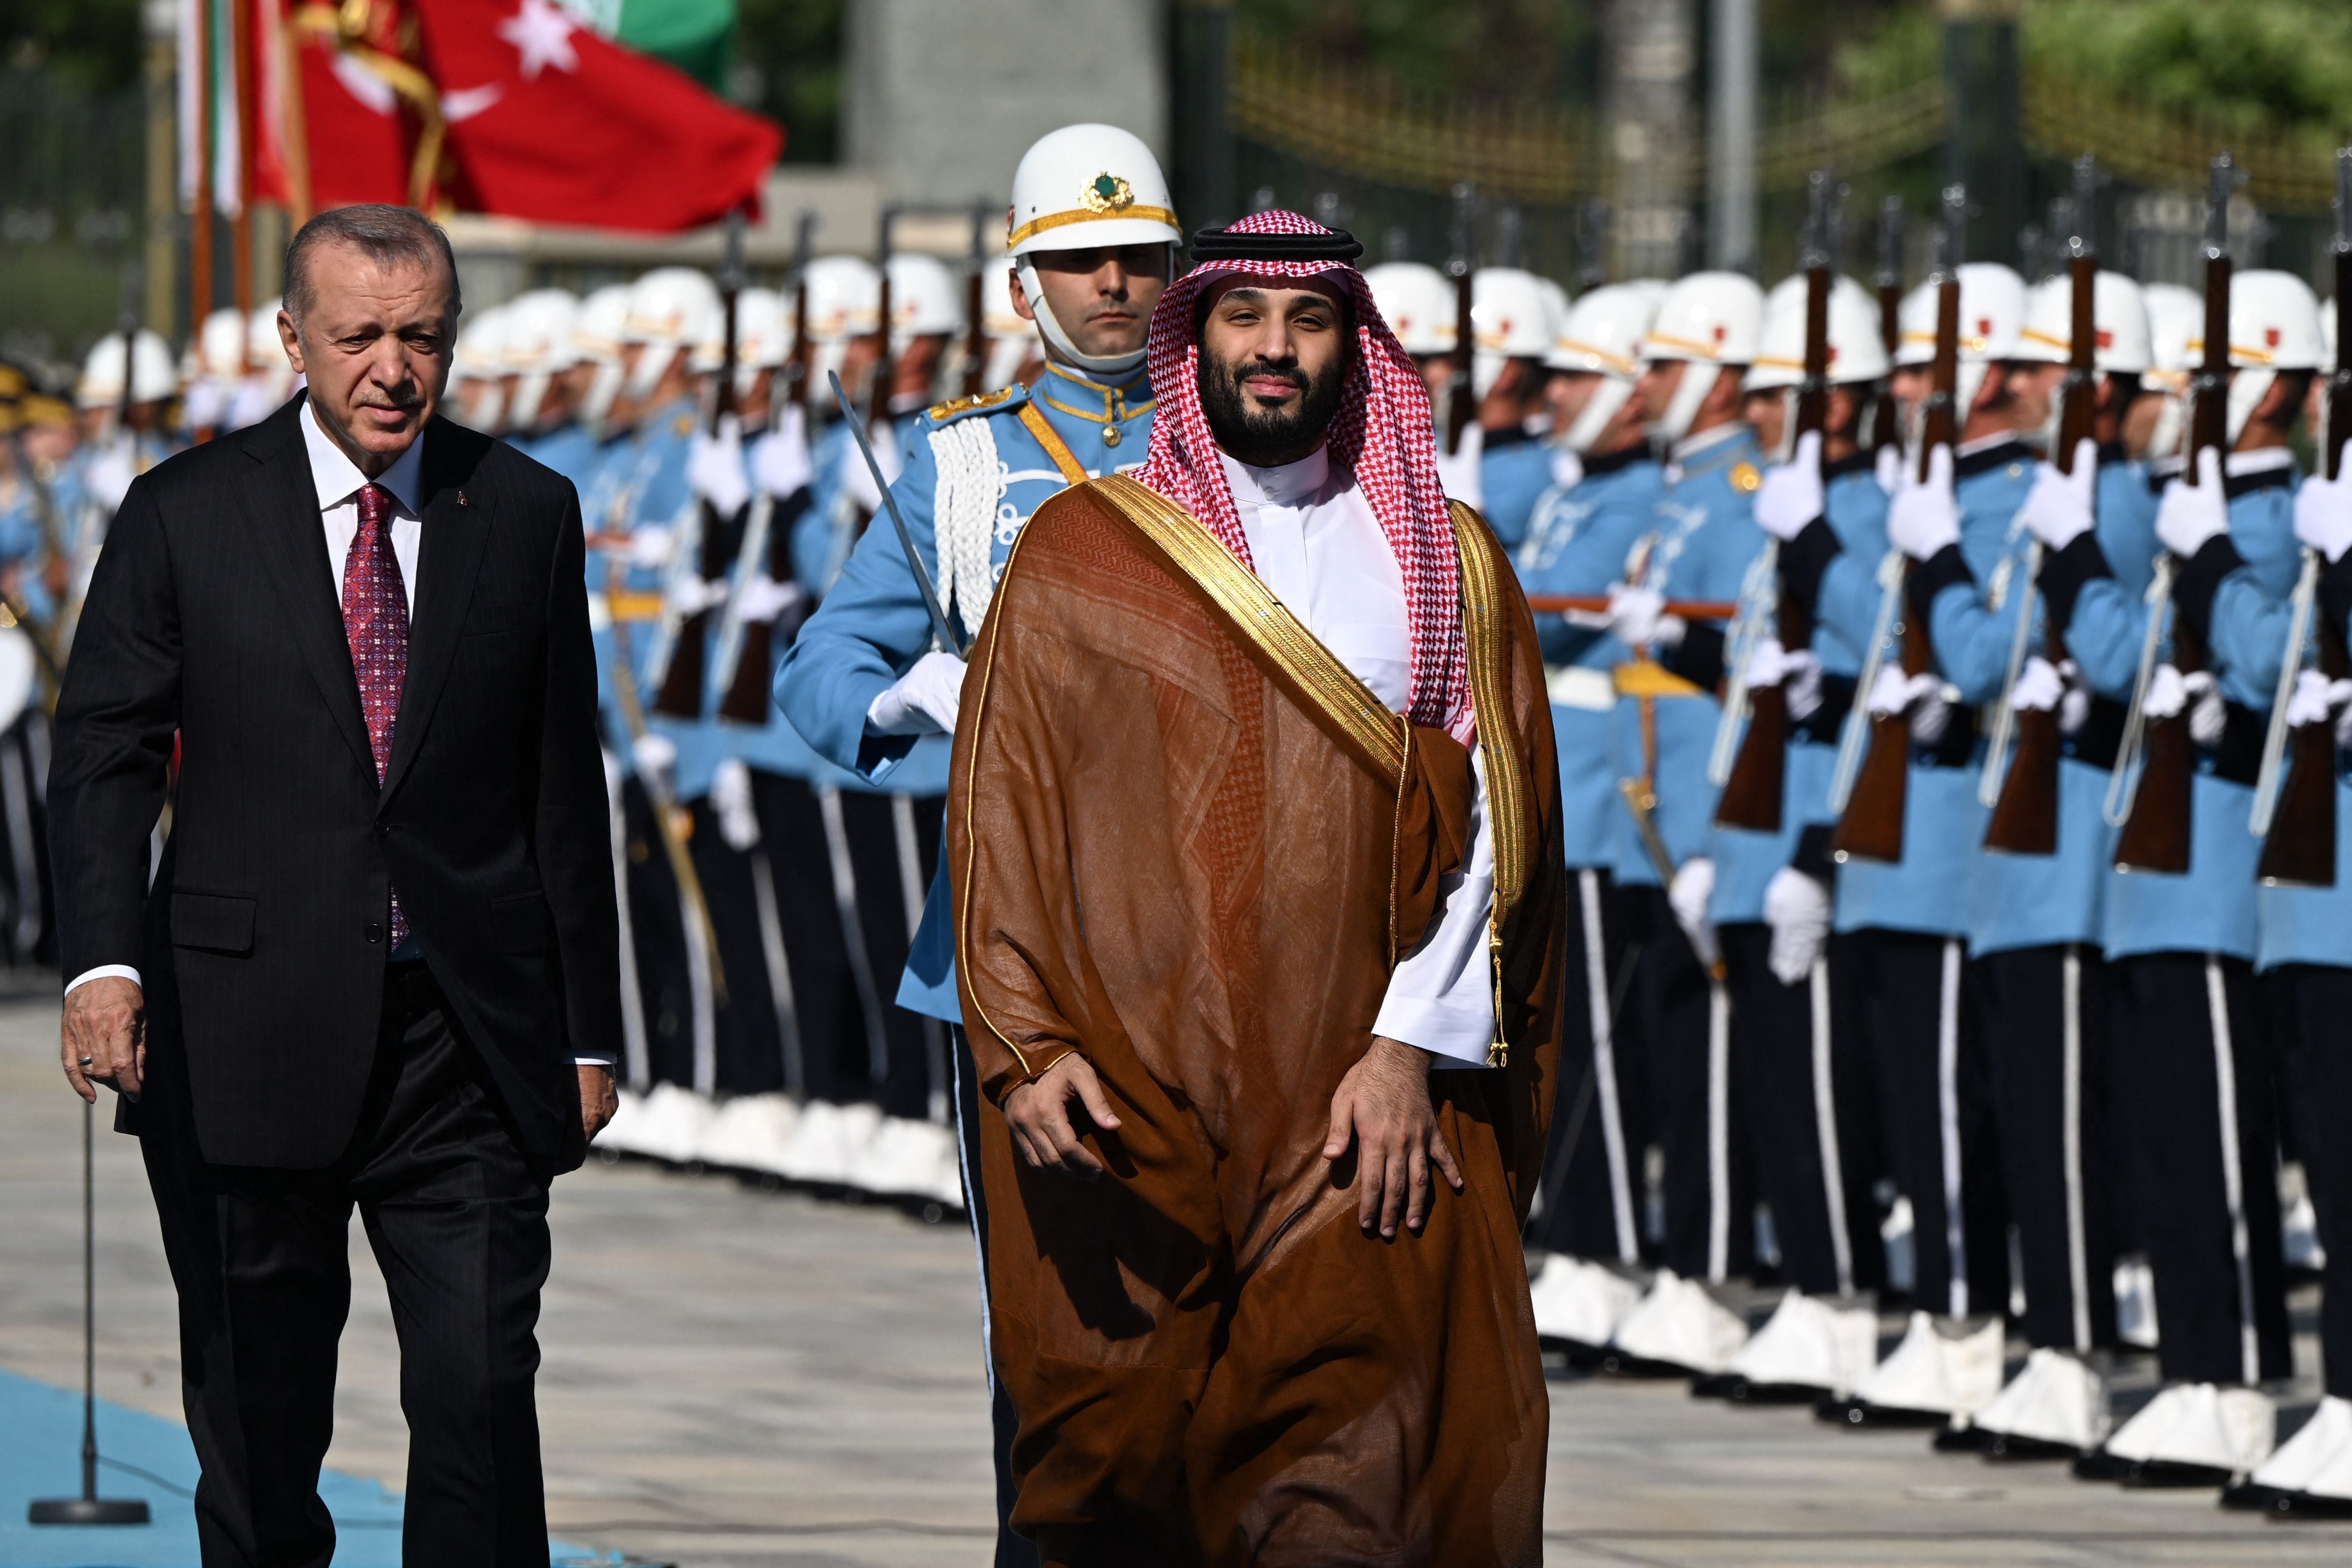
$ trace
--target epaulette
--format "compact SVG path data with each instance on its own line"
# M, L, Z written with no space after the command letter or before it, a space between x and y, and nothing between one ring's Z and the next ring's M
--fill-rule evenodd
M925 411L925 417L934 425L944 424L970 414L1002 408L1028 394L1026 388L1015 383L994 390L952 399L932 405Z

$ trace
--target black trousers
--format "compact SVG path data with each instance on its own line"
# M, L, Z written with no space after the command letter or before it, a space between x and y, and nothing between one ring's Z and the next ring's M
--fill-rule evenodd
M548 1175L525 1157L474 1050L457 1034L424 966L399 966L388 976L375 1066L360 1124L343 1157L320 1172L234 1168L204 1163L168 1063L142 1107L142 1149L179 1301L185 1413L201 1467L195 1509L204 1568L320 1568L334 1555L335 1530L316 1485L331 1434L338 1342L349 1308L348 1222L356 1206L387 1282L401 1353L401 1399L411 1434L402 1556L410 1568L546 1568L548 1544L534 1392L539 1293L549 1271Z
M1833 965L1832 981L1853 988L1849 1005L1867 1033L1879 1082L1884 1145L1889 1172L1912 1207L1916 1266L1915 1301L1923 1310L1955 1317L2007 1311L2010 1279L2007 1230L1992 1126L1990 1085L1977 991L1959 938L1874 928L1851 934L1844 946L1852 960Z
M2326 1257L2319 1322L2326 1394L2352 1398L2352 971L2349 967L2291 964L2268 975L2284 1059L2293 1067L2281 1079L2294 1085L2291 1103L2298 1105L2297 1124L2309 1130L2300 1151Z
M2168 1380L2241 1384L2292 1375L2275 1172L2278 1145L2272 1051L2250 966L2242 960L2196 953L2158 953L2116 960L2116 1026L2131 1065L2121 1076L2147 1189L2141 1221L2155 1278L2160 1368Z
M1884 1254L1870 1191L1874 1176L1876 1104L1867 1051L1853 1030L1837 1029L1828 967L1843 955L1832 951L1816 974L1794 985L1784 984L1769 968L1769 926L1740 922L1717 928L1731 992L1734 1073L1754 1153L1758 1188L1772 1212L1784 1280L1810 1294L1832 1296L1884 1285Z
M2018 1236L2026 1305L2022 1327L2031 1346L2085 1351L2115 1344L2113 1272L2116 1254L2110 1196L2121 1177L2114 1152L2106 967L2095 947L2060 944L2000 952L1977 959L1989 1051L1996 1136L2009 1212Z
M1654 885L1622 888L1617 904L1631 944L1638 945L1624 1035L1639 1040L1638 1051L1649 1066L1652 1128L1663 1152L1665 1228L1662 1263L1686 1279L1718 1280L1748 1274L1755 1263L1754 1187L1744 1111L1731 1066L1728 991L1714 984L1675 920L1664 891Z
M1009 1517L1017 1500L1011 1455L1019 1423L1009 1396L997 1375L992 1357L992 1318L989 1301L987 1196L982 1186L977 1130L980 1105L975 1066L964 1030L952 1029L955 1121L966 1206L977 1243L983 1316L983 1351L990 1391L996 1504L999 1530L994 1568L1035 1568L1040 1560L1036 1544L1012 1530Z
M1539 1211L1530 1218L1531 1239L1547 1249L1596 1261L1634 1264L1642 1256L1641 1216L1644 1201L1643 1161L1649 1135L1643 1068L1638 1053L1626 1050L1622 1010L1613 1007L1626 981L1627 946L1622 922L1609 915L1612 879L1603 869L1578 868L1570 871L1560 1061Z

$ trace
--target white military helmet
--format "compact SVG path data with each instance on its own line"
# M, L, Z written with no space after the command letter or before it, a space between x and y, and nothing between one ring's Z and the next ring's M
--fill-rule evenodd
M255 308L247 321L246 353L247 368L272 376L292 374L276 319L284 307L282 298L274 298Z
M624 344L645 345L631 375L628 391L635 397L649 397L682 350L688 351L716 332L721 308L716 288L708 276L689 267L657 267L640 277L631 287L622 337Z
M792 312L783 296L766 287L748 287L739 292L736 307L737 358L734 390L738 401L749 397L761 371L780 369L790 358L794 349Z
M889 348L894 354L903 350L915 337L952 334L965 329L961 284L938 257L918 252L891 255L887 262L891 312Z
M580 302L566 290L550 288L529 292L510 302L505 347L507 365L518 377L509 414L512 427L527 430L537 423L548 388L554 377L579 361L576 330Z
M1828 379L1832 385L1877 382L1887 373L1889 362L1881 331L1878 304L1871 293L1853 278L1841 275L1832 278L1828 309ZM1758 350L1742 385L1750 392L1800 386L1803 380L1807 298L1802 273L1778 285L1768 298Z
M245 374L247 367L247 320L233 307L217 309L206 317L198 334L196 360L199 371L223 382L234 382ZM274 319L271 336L275 340Z
M1132 133L1111 126L1087 122L1051 131L1027 149L1015 172L1008 212L1006 250L1016 258L1022 282L1045 340L1079 368L1099 374L1124 376L1143 362L1146 348L1110 357L1082 354L1055 319L1036 277L1033 256L1042 251L1150 244L1180 245L1183 238L1165 176L1149 148Z
M574 321L573 344L579 359L593 362L597 368L581 403L581 418L589 430L601 438L625 374L622 335L627 318L630 289L626 285L612 285L592 291L583 302Z
M1560 440L1579 454L1587 453L1632 396L1644 339L1655 312L1655 300L1648 291L1628 285L1612 285L1590 290L1570 308L1544 358L1547 366L1558 371L1595 374L1603 378Z
M1482 398L1499 378L1504 362L1512 358L1538 359L1549 349L1558 323L1539 277L1519 268L1492 267L1478 269L1472 277L1473 394Z
M804 275L807 292L807 328L813 345L840 346L856 338L873 335L877 331L879 305L879 271L869 263L854 256L818 256L808 264Z
M2095 274L2094 298L2094 368L2103 373L2143 374L2151 367L2149 315L2139 283L2124 275L2103 269ZM2031 287L2026 316L2014 358L2037 362L2065 362L2070 359L2073 326L2073 287L2071 277L2063 271Z
M103 336L89 351L77 384L77 403L83 409L100 409L121 403L124 400L125 347L120 332ZM178 379L170 350L159 334L142 329L134 334L130 351L130 402L155 402L172 398L177 390Z
M1991 364L2018 359L2026 309L2026 285L2014 270L1997 263L1967 263L1957 269L1960 290L1955 418L1964 423ZM1938 284L1922 283L1905 297L1898 309L1899 342L1894 362L1898 366L1924 366L1933 362L1940 296Z
M2326 354L2317 298L2307 284L2292 274L2272 269L2253 269L2235 274L2230 285L2230 361L2232 368L2228 402L2228 440L2234 445L2245 424L2281 371L2316 371ZM2192 364L2200 361L2206 350L2201 318L2186 348Z
M988 340L982 383L991 388L1009 385L1043 341L1034 322L1020 316L1013 308L1011 287L1013 267L992 263L983 265L981 277L983 329Z
M1423 357L1453 352L1457 338L1455 285L1433 267L1420 262L1388 262L1365 270L1364 276L1377 309L1408 354Z
M2153 460L2177 459L2186 426L2186 395L2193 360L2188 346L2193 338L2202 340L2203 301L2198 292L2173 283L2145 284L2142 292L2150 324L2150 366L2143 381L2166 395L2148 441L2147 455Z
M1755 282L1743 275L1726 271L1704 271L1684 277L1666 289L1643 343L1643 357L1650 361L1687 361L1706 371L1751 364L1758 349L1764 296ZM1654 433L1670 444L1685 436L1717 377L1685 371Z
M507 371L506 339L510 308L503 306L488 308L464 324L452 350L449 382L454 389L478 383L467 396L467 422L486 434L500 434L506 424L505 397L500 380Z

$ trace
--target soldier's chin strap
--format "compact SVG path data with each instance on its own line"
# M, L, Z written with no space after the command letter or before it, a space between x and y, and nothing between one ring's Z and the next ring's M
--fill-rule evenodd
M1017 258L1020 283L1034 314L1038 327L1049 344L1076 367L1097 375L1125 377L1143 364L1149 345L1140 343L1132 352L1111 356L1088 355L1078 349L1063 329L1052 311L1039 280L1032 256L1024 255Z
M1580 455L1587 455L1633 394L1633 383L1629 377L1603 376L1563 438L1563 444Z

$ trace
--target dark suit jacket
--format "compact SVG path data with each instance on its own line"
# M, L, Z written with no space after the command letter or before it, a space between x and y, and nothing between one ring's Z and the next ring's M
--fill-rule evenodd
M570 482L493 440L436 417L424 434L422 530L409 659L384 784L378 788L306 451L299 395L266 422L165 461L133 484L111 527L83 607L59 703L48 799L62 967L68 977L104 964L136 965L149 994L149 1114L158 1097L184 1098L205 1158L215 1164L315 1169L334 1161L354 1132L376 1047L392 884L461 1030L481 1052L529 1155L557 1169L583 1155L574 1053L619 1056L616 911L577 497ZM150 833L163 805L175 732L183 756L167 852L149 889Z

